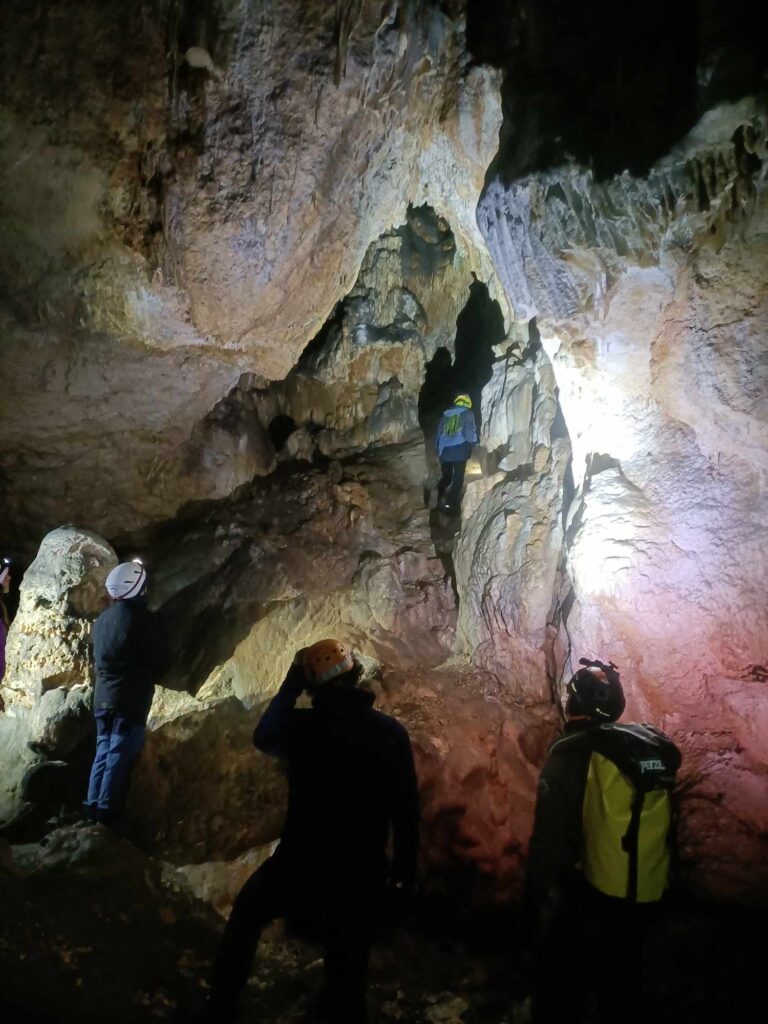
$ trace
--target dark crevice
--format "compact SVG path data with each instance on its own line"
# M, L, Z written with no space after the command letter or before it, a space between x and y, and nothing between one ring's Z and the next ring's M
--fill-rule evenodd
M596 453L590 453L587 457L586 479L589 479L601 473L613 468L617 468L621 471L621 464L619 460L605 453Z
M466 45L471 56L477 63L488 64L497 67L504 67L514 54L520 51L524 29L520 0L471 0L467 5L466 18Z
M296 424L293 418L285 414L279 414L271 420L268 426L268 433L275 452L280 452L283 448L290 435L297 429Z
M549 620L550 632L547 651L547 674L554 706L560 714L561 678L570 656L570 640L567 621L576 596L568 572L568 551L580 519L580 509L576 514L569 530L568 518L577 494L573 472L573 459L571 453L564 471L562 485L561 510L561 523L563 534ZM559 398L559 390L555 388L557 407L550 432L552 445L557 440L565 440L570 444L570 435ZM558 665L557 639L562 630L567 638L567 653L562 665ZM534 341L540 344L540 337L533 321L530 326L535 334Z
M591 168L599 181L627 171L641 177L689 131L706 109L747 96L759 94L765 89L767 7L740 0L725 5L714 0L650 0L632 11L631 30L611 0L595 0L587 6L564 0L469 0L467 11L467 44L473 57L506 71L502 92L503 120L499 154L488 177L500 176L507 182L572 162Z
M532 463L527 463L516 466L514 470L507 474L505 478L505 482L522 482L531 478L534 474L534 468Z
M563 483L562 518L562 524L564 532L566 528L568 513L576 494L576 488L573 473L573 461L572 456L568 461L564 474Z
M456 390L466 391L472 398L478 429L481 425L481 400L483 388L491 379L494 360L493 347L505 339L506 333L503 314L497 301L491 299L486 285L475 278L470 287L469 299L457 319L457 332L455 346L454 383Z
M424 435L427 461L432 477L436 480L438 467L434 449L435 437L441 415L452 403L458 392L465 392L471 396L478 432L481 425L481 401L483 389L492 377L494 358L494 346L506 337L504 320L499 303L492 299L485 284L475 278L470 286L468 301L457 318L454 361L446 348L439 348L425 368L424 382L419 395L418 410L419 423ZM430 527L434 545L450 579L458 607L458 594L452 557L454 540L460 529L460 517L447 517L434 510L430 516ZM424 497L428 503L430 495L428 487Z
M403 277L405 281L412 277L436 277L443 273L453 262L456 252L455 238L448 222L427 204L418 207L408 206L406 223L397 232L402 238L401 255Z
M426 364L424 382L420 391L418 402L418 412L419 424L426 435L436 428L437 420L452 399L454 386L454 371L451 355L447 348L439 347L432 359Z
M340 300L335 305L330 315L318 332L307 344L297 362L296 370L305 369L312 366L323 353L328 345L342 329L345 310L345 300Z
M556 413L550 428L550 441L553 445L557 439L569 439L569 434L567 426L559 399L559 389L555 387L555 396L557 403Z

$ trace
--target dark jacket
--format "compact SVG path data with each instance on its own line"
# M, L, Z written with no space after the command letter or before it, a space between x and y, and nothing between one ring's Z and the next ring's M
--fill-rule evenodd
M94 711L111 710L123 716L134 724L144 724L147 719L154 692L154 685L162 670L162 652L159 632L155 617L147 608L143 599L137 598L132 600L116 601L99 616L93 626L92 641L96 678L93 703Z
M266 753L287 758L289 767L289 794L287 815L277 856L297 869L351 882L359 880L383 881L389 870L386 849L391 830L393 845L391 877L409 887L415 880L418 848L418 790L410 742L406 729L392 718L373 709L374 696L362 690L329 687L315 695L312 709L295 709L294 704L301 691L302 676L293 668L254 731L254 744Z
M583 810L585 790L591 756L598 743L597 733L610 727L602 723L581 720L566 723L564 736L554 743L540 775L533 831L530 842L524 902L529 910L542 905L553 886L565 887L584 884L579 868L583 847ZM674 750L674 745L664 737Z

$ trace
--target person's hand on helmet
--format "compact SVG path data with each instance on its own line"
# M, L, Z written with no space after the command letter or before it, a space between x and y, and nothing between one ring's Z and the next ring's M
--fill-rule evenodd
M304 667L303 658L306 648L301 648L297 650L283 683L281 688L289 691L293 693L298 697L303 691L307 685L308 681Z

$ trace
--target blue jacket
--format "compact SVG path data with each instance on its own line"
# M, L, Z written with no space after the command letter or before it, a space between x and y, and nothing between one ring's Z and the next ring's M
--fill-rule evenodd
M460 406L453 406L443 413L438 429L436 439L436 449L438 457L441 462L452 462L465 461L470 457L472 450L478 439L474 414L471 409ZM452 426L456 427L451 433L447 432ZM458 416L458 421L453 419Z

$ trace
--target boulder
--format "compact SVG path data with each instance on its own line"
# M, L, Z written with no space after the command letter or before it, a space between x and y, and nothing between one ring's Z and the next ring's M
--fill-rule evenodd
M106 604L105 578L118 559L110 545L94 534L68 525L46 535L21 584L19 609L8 635L7 670L2 684L6 713L0 716L0 824L9 835L34 836L43 828L47 819L82 799L92 731L89 641L92 622Z
M2 688L6 709L35 706L47 691L87 684L90 679L88 644L92 622L106 605L107 599L104 584L107 576L118 560L112 547L96 534L72 526L55 529L45 537L21 584L19 609L9 632L6 653L7 666Z

